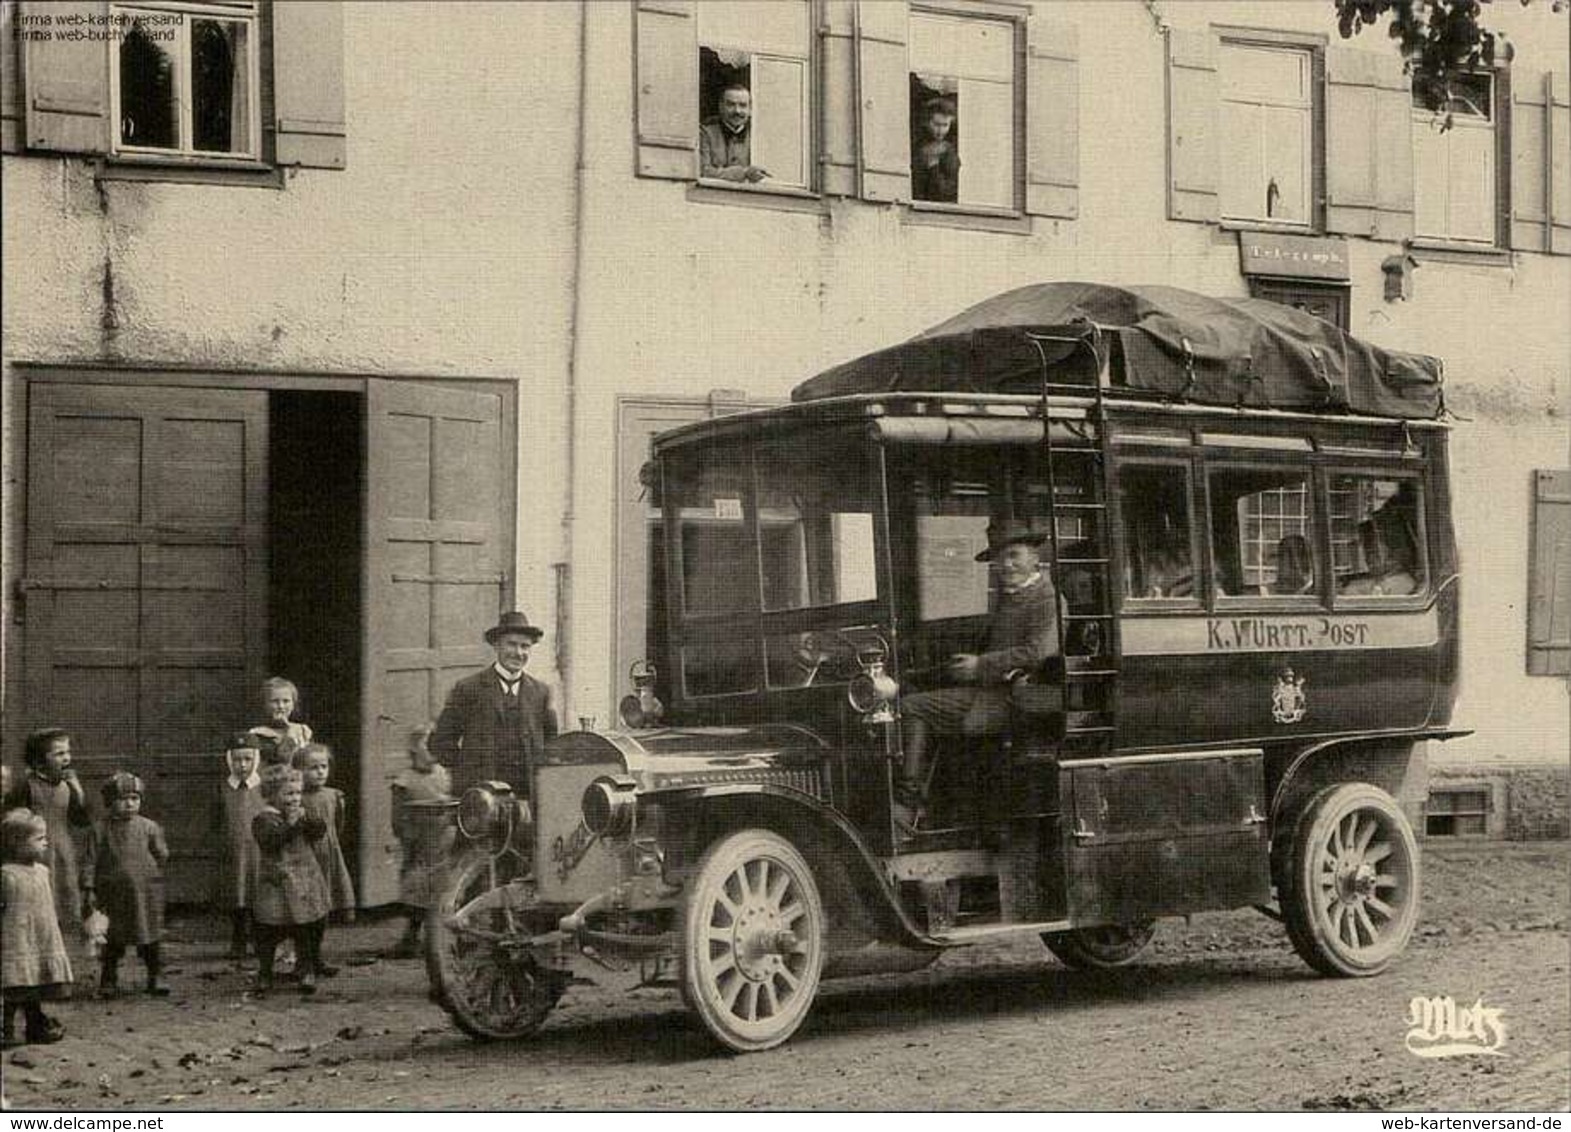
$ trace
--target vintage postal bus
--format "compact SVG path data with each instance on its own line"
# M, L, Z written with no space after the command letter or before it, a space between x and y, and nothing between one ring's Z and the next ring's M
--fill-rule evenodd
M945 948L1028 931L1071 966L1129 963L1164 916L1253 905L1282 920L1299 955L1327 975L1375 975L1403 951L1417 917L1424 743L1448 737L1457 676L1458 566L1451 524L1439 362L1362 344L1312 316L1259 300L1215 300L1172 289L1046 283L997 296L912 341L829 370L797 387L790 405L687 426L657 438L646 478L662 515L651 588L651 654L624 706L625 730L563 734L533 769L527 806L502 784L466 795L458 809L463 849L431 934L430 974L456 1024L479 1037L524 1036L542 1023L579 962L637 968L648 982L675 981L715 1039L735 1051L770 1048L798 1029L823 977L920 967ZM945 683L947 657L977 651L999 599L979 556L991 530L1012 523L1040 532L1042 569L1057 592L1056 640L1045 659L999 678L1008 723L979 735L934 735L925 809L916 821L897 798L912 694Z

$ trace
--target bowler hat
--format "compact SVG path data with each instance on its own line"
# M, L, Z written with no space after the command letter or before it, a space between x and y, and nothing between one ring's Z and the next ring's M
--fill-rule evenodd
M484 638L488 644L494 644L499 637L505 634L514 633L528 636L536 642L543 636L544 630L531 624L523 611L512 610L502 614L497 625L485 631Z
M988 529L988 547L975 556L975 561L984 562L991 561L997 554L1010 545L1020 544L1040 547L1050 536L1046 530L1039 530L1020 520L1009 520L1002 523L992 523Z

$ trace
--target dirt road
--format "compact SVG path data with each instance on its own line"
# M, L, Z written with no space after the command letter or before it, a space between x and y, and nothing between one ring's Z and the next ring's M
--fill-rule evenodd
M540 1036L527 1044L485 1047L460 1036L427 1000L421 966L407 961L350 966L310 1003L285 994L257 1003L243 996L244 977L216 958L215 942L176 943L175 999L73 1003L60 1010L71 1036L57 1046L28 1048L5 1055L4 1091L17 1108L483 1107L502 1108L886 1108L1546 1110L1571 1105L1570 844L1496 845L1431 847L1425 854L1425 914L1412 948L1390 974L1366 981L1316 977L1293 956L1281 927L1251 911L1163 922L1156 943L1137 966L1109 974L1075 973L1055 963L1031 938L955 952L920 974L828 984L804 1030L782 1050L740 1058L716 1054L673 990L613 988L609 979L573 988ZM1508 1035L1500 1054L1422 1060L1404 1046L1412 997L1444 996L1499 1009ZM328 945L340 955L371 954L393 940L394 924L375 924L342 931Z

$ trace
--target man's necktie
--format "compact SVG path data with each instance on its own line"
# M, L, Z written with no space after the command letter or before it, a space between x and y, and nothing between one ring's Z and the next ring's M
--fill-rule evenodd
M521 679L509 682L502 679L501 684L504 694L510 697L516 697Z

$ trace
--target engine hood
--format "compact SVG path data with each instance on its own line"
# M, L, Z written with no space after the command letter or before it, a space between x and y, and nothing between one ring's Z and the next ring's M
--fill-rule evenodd
M646 791L742 782L775 781L801 788L808 784L794 781L818 763L828 745L812 732L792 725L773 724L747 727L662 728L636 731L574 732L563 734L548 743L540 761L543 766L616 763Z

